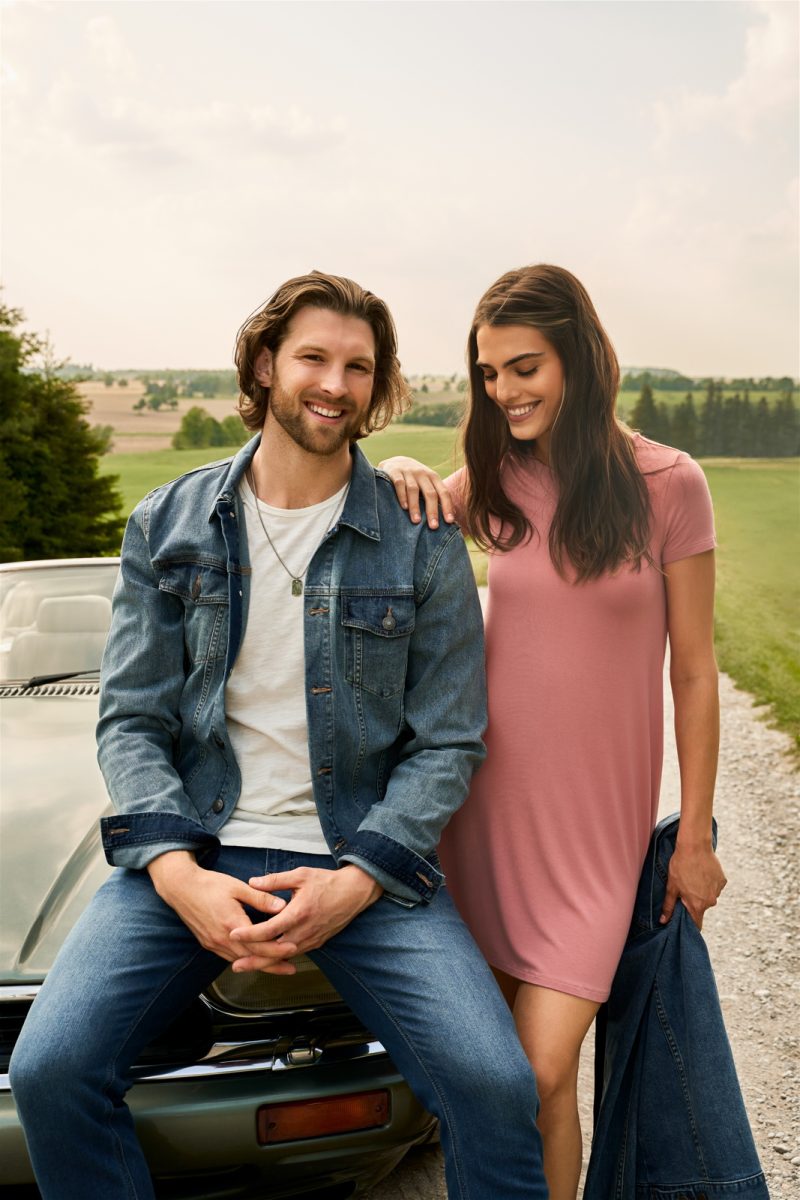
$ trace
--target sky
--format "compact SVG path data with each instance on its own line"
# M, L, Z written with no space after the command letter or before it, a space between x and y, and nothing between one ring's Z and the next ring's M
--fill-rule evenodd
M229 368L237 327L287 278L314 268L350 276L388 301L397 322L403 368L408 374L461 372L471 315L481 294L502 272L529 262L553 262L568 268L584 282L625 366L667 366L691 375L754 376L800 374L798 274L798 7L794 0L475 0L274 0L115 0L0 0L3 52L1 269L4 303L24 309L28 329L49 334L56 356L102 368Z

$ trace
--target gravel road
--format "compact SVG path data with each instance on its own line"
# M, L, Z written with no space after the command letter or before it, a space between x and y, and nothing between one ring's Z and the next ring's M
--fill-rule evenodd
M800 777L789 756L790 738L767 727L748 695L736 690L728 676L721 676L722 744L715 810L719 827L719 853L729 880L718 907L707 915L704 927L744 1096L772 1200L797 1200L800 1195L800 1082L798 1078L798 1031L800 896L797 876L800 839ZM369 1200L447 1200L440 1152L436 1147L412 1152L388 1179L368 1193ZM661 801L661 816L679 809L679 781L674 746L668 736ZM591 1126L591 1037L585 1046L581 1072L581 1108L585 1136ZM667 730L672 724L669 688L664 687Z

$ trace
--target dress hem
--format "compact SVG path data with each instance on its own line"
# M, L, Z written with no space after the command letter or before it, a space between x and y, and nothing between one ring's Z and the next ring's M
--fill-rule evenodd
M488 960L492 967L519 981L542 987L596 1003L604 1003L608 998L610 991L610 987L604 990L590 988L583 985L569 982L542 975L536 972L515 968L511 969L493 960Z

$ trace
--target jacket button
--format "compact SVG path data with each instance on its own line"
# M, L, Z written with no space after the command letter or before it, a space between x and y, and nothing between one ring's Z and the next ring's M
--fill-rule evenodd
M224 802L222 798L216 798L212 805L212 811L217 814L223 811L224 807Z
M391 607L389 607L386 614L381 622L382 626L385 630L390 631L395 628L397 623L392 611Z
M223 739L215 732L213 735L213 739L218 748L223 748L225 744Z

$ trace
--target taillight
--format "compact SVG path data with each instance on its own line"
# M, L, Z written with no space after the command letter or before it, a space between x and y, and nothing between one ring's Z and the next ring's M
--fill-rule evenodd
M264 1145L359 1131L386 1125L390 1118L390 1095L387 1089L332 1097L310 1101L296 1101L262 1106L257 1112L257 1136L259 1144Z

